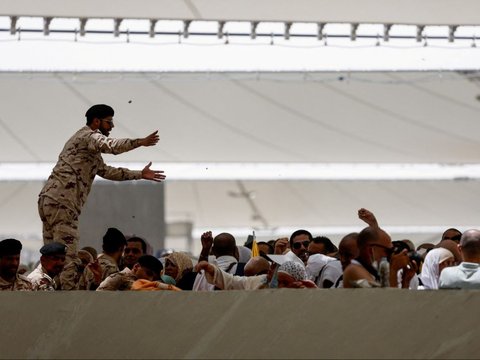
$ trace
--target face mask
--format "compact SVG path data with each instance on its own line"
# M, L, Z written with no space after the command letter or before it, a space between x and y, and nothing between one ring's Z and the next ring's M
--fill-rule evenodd
M163 275L162 274L161 279L164 283L169 284L176 285L176 281L171 276L167 275Z

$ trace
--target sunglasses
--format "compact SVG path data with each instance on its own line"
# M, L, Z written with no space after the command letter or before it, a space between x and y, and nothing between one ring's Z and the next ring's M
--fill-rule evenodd
M371 246L375 247L379 247L385 250L387 254L387 257L391 256L395 251L395 247L389 247L379 244L371 244Z
M304 249L305 248L309 248L308 247L310 243L310 241L302 241L304 242L299 242L293 243L292 247L297 250L301 248L303 244Z

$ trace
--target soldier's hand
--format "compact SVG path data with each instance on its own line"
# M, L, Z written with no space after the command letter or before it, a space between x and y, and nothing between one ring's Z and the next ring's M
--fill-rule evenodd
M157 130L146 137L138 140L138 144L141 146L153 146L157 144L159 140L158 130Z
M165 179L167 175L164 175L164 171L151 170L150 167L152 164L152 162L149 162L146 167L142 170L142 178L148 180L159 182Z

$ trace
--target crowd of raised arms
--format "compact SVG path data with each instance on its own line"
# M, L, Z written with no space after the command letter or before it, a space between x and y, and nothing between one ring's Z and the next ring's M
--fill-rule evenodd
M59 290L94 290L98 291L149 290L187 291L253 290L267 288L319 289L390 287L415 290L458 289L480 288L480 230L472 229L462 233L455 228L446 229L437 244L425 243L415 247L410 240L392 241L391 237L379 225L373 213L363 208L358 211L358 217L368 225L358 233L346 234L336 247L326 236L313 237L309 231L301 229L292 233L289 238L282 238L265 242L248 241L240 247L231 233L221 233L214 236L209 230L201 236L202 251L197 258L181 251L166 251L158 258L148 253L147 240L137 236L127 237L116 228L109 228L103 237L102 253L98 254L95 248L85 247L80 250L76 261L66 262L66 245L59 242L48 242L40 248L40 262L32 270L20 264L21 242L15 239L0 240L0 290L54 291ZM64 283L60 275L66 271L70 277Z

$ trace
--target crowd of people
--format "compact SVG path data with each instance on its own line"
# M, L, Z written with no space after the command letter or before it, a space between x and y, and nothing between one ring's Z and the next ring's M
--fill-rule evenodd
M149 246L146 240L138 236L127 237L117 228L109 228L103 236L102 250L99 254L93 247L85 247L77 251L78 262L68 261L68 246L60 242L48 242L40 248L41 256L38 265L29 271L20 265L22 243L15 239L0 240L0 290L56 291L60 290L135 291L154 290L187 291L252 290L267 288L323 289L389 287L414 290L465 289L480 288L480 230L472 229L464 232L451 228L446 230L437 244L425 243L415 248L410 240L393 241L388 233L381 228L372 212L363 208L358 211L358 217L368 225L358 233L346 234L337 246L326 236L313 237L309 231L301 229L292 233L290 237L260 243L250 239L243 245L238 245L234 236L228 233L221 233L215 236L209 230L201 236L202 249L198 257L179 251L166 251L158 258L148 253Z
M475 288L480 286L480 230L473 229L462 233L456 229L447 229L438 244L422 244L415 249L410 240L392 241L391 236L380 227L373 213L363 208L358 211L358 217L368 225L358 233L346 234L336 247L326 236L313 237L309 231L301 229L294 232L289 237L265 242L248 241L244 246L238 246L234 234L222 233L213 237L211 230L201 236L202 250L197 259L185 253L176 251L159 258L147 253L147 241L137 236L127 238L119 229L109 228L104 235L101 254L91 247L79 248L78 220L96 176L118 181L143 179L158 182L166 180L163 171L150 169L151 161L141 171L105 165L101 155L107 153L116 155L142 147L155 146L159 141L158 131L137 139L115 139L108 136L114 127L114 109L108 105L98 104L90 107L85 114L86 124L68 139L58 158L57 162L39 195L38 208L43 227L43 243L39 265L27 274L23 266L19 272L22 243L15 239L0 240L0 290L128 290L209 291L239 289L284 288L358 288L387 287L417 289L460 288Z

